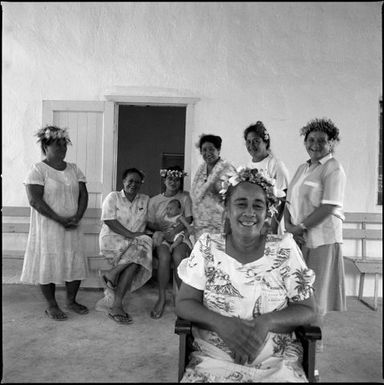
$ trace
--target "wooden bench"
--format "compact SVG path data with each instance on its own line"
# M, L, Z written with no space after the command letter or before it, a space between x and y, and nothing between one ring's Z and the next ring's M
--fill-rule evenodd
M343 240L354 240L361 243L360 255L348 256L343 257L352 262L359 272L360 276L358 296L359 300L373 310L377 310L379 276L382 275L382 258L372 257L367 255L367 241L382 241L382 229L377 229L368 228L369 225L382 225L382 218L380 213L368 213L350 212L345 214L345 219L343 227ZM369 303L366 299L363 298L365 278L367 274L374 274L375 278L374 287L373 304ZM359 228L347 228L346 224L355 224Z
M93 208L88 208L84 214L83 233L89 239L85 248L85 253L88 260L88 264L90 271L89 277L83 282L82 286L87 287L91 287L102 288L104 284L98 276L98 270L103 271L107 270L111 267L102 255L99 254L99 249L98 238L101 228L100 215L101 217L101 209ZM22 237L22 242L17 243L17 239L15 246L13 241L11 247L3 247L2 252L2 257L3 261L14 261L20 266L24 258L25 251L23 247L26 241L29 231L29 227L30 207L16 207L8 206L2 208L2 232L3 238L12 234L18 236ZM153 257L153 270L158 270L158 260L156 256ZM173 290L175 291L175 279L173 278L174 286ZM21 275L21 266L19 272ZM173 263L171 267L173 271Z

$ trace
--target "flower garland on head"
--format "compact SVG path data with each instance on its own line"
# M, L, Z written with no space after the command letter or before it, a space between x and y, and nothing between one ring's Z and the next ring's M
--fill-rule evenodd
M173 170L161 169L160 172L161 177L165 177L163 178L170 176L174 178L181 178L187 176L187 173L183 171L175 170Z
M36 135L38 138L38 142L53 140L61 139L65 139L67 143L71 143L71 141L69 137L69 135L66 128L61 128L54 126L47 126L43 128L42 128L37 131Z
M270 139L269 133L265 130L263 137L265 143L266 142Z
M230 186L234 187L242 182L247 182L258 185L265 191L268 205L268 212L270 217L277 212L277 207L280 203L279 198L285 197L285 193L281 190L278 190L275 185L275 179L268 177L264 172L260 171L256 168L250 168L240 166L242 167L237 168L235 172L229 173L221 177L222 183L222 188L219 192L224 200L225 200L228 190Z

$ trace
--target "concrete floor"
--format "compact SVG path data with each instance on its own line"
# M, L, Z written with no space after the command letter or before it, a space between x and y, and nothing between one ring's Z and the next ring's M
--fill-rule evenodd
M156 284L151 281L145 286L126 298L127 305L126 310L133 316L134 323L128 326L116 324L103 313L94 310L94 305L102 296L102 290L80 289L77 300L90 308L90 313L82 316L69 312L69 320L62 322L56 322L44 316L45 302L38 287L18 284L2 284L3 316L3 364L2 383L16 383L125 382L176 382L178 362L178 336L174 334L175 314L171 299L172 293L171 286L168 294L169 300L163 316L160 320L150 319L149 313L156 299ZM348 312L333 312L327 316L324 330L324 352L317 354L320 382L370 382L383 383L382 362L382 300L378 311L372 311L354 297L348 297ZM57 296L59 303L64 303L65 291L58 287Z

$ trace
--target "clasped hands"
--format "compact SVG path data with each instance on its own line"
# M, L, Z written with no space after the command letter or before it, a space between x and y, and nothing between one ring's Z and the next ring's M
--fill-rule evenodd
M219 322L215 330L230 349L235 363L243 365L252 363L256 358L262 349L264 345L269 329L267 323L261 316L252 320L244 320L237 317L224 317L222 322Z
M70 217L61 217L60 222L61 225L64 226L65 229L69 230L74 229L78 226L80 219L77 215L74 215Z

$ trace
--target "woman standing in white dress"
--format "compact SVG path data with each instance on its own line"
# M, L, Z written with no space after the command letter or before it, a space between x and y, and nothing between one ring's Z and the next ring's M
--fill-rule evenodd
M80 222L87 207L88 201L88 195L85 176L75 163L64 162L67 150L67 144L71 142L66 130L55 126L48 126L39 130L36 135L45 159L33 165L24 183L31 207L30 228L24 260L23 268L20 281L27 284L39 284L43 294L48 304L45 314L50 318L59 321L65 320L69 317L63 312L56 301L55 292L56 285L65 283L67 295L66 305L68 309L80 314L88 313L87 307L76 302L76 297L81 281L87 277L87 262L83 252L82 237Z

